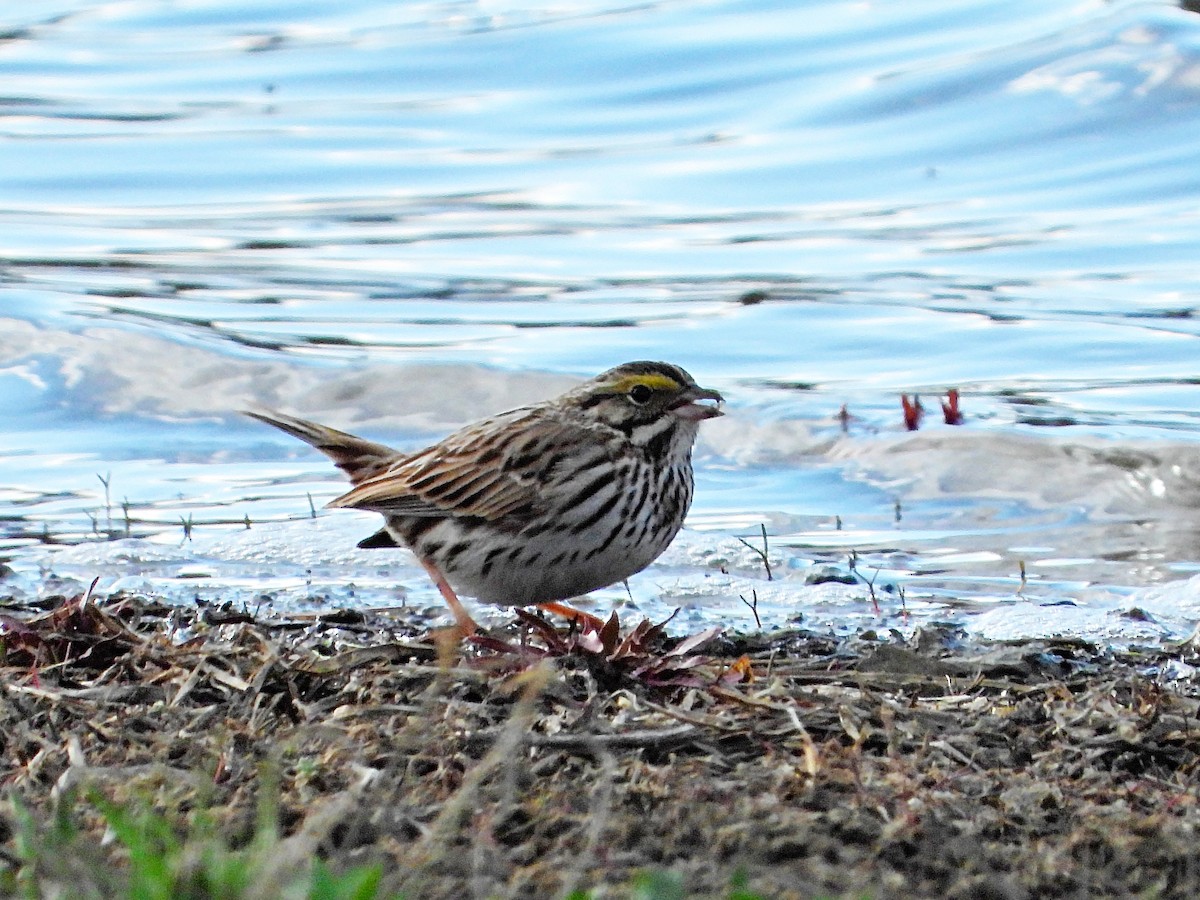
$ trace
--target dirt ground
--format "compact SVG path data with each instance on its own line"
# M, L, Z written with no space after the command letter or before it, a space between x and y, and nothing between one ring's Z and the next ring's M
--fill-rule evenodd
M100 603L78 597L0 609L4 653L0 713L6 802L0 808L0 865L13 865L19 807L45 819L82 784L122 803L146 802L174 817L207 807L230 842L249 840L262 792L277 794L283 858L321 855L335 866L382 861L387 886L412 898L559 897L581 888L596 897L627 897L635 872L670 871L682 877L688 897L725 897L736 872L763 897L1199 897L1197 764L1200 760L1200 687L1189 668L1200 664L1196 645L1121 654L1075 641L979 646L950 628L924 631L909 641L884 631L845 641L801 631L674 642L649 629L581 635L559 620L553 630L528 618L480 642L440 647L400 612L263 619L224 608L177 609L130 595ZM102 824L79 813L99 841Z

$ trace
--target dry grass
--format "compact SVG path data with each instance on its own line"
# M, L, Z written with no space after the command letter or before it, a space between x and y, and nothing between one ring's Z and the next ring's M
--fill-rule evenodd
M735 872L762 896L1186 896L1200 894L1200 865L1196 861L1200 735L1196 684L1164 682L1150 674L1171 657L1196 665L1195 650L1118 656L1079 643L997 646L952 652L931 632L909 645L791 633L710 643L669 683L637 677L646 667L612 668L571 638L558 653L537 629L496 638L506 647L460 648L443 657L399 620L356 616L263 620L210 610L181 610L128 596L103 603L67 598L49 611L10 607L0 619L5 654L0 714L7 802L0 814L1 864L46 895L87 875L100 885L105 865L119 872L128 860L120 845L100 845L106 822L95 805L75 800L82 788L128 808L153 808L183 835L202 817L230 848L249 847L262 835L264 808L279 840L254 877L275 888L315 856L337 872L372 863L383 871L383 892L416 897L556 897L584 888L595 896L628 896L636 872L669 870L680 875L688 896L727 896ZM70 816L93 857L84 873L64 859L29 859L18 846L33 822L49 828ZM638 651L670 660L670 643Z

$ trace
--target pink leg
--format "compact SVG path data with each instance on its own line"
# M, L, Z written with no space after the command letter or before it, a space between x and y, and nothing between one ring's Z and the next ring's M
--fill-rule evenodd
M461 637L467 637L479 631L479 626L472 618L440 571L432 563L417 557L438 589L454 616Z

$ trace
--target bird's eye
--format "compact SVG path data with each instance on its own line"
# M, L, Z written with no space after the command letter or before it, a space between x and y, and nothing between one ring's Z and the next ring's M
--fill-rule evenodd
M649 402L653 394L652 389L644 384L636 384L629 390L628 395L629 399L635 404L641 406Z

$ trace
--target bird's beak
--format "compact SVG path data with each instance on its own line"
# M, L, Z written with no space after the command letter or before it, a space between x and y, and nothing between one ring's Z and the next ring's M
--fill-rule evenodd
M723 411L719 408L719 404L723 402L723 397L718 391L704 388L693 385L683 390L670 409L671 413L680 418L691 421L697 421L723 415ZM700 401L715 401L711 404Z

